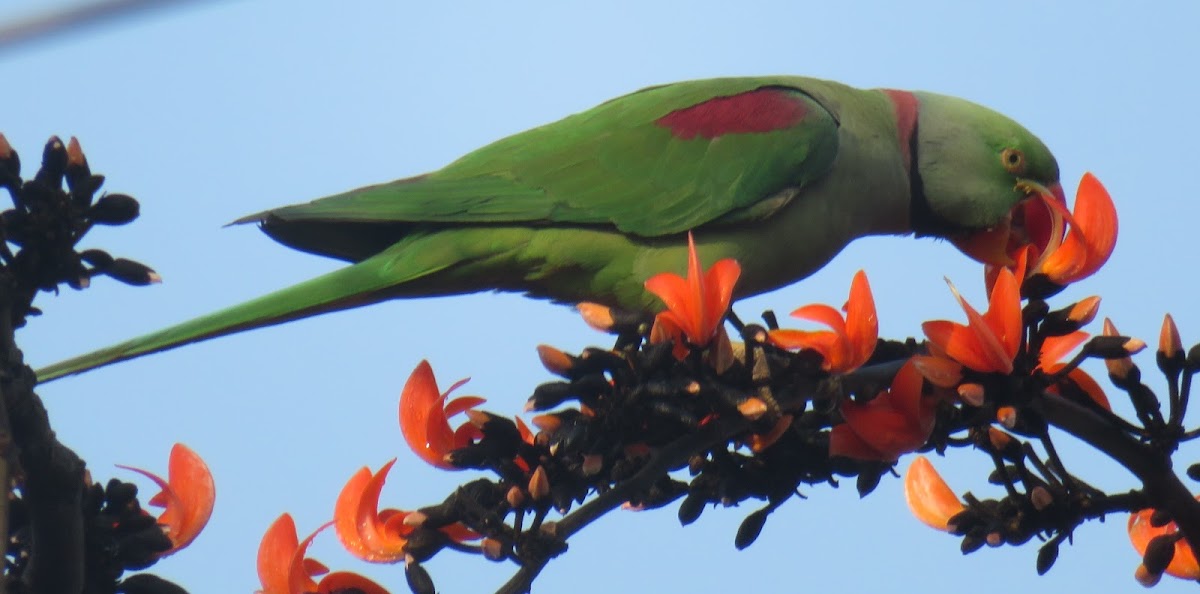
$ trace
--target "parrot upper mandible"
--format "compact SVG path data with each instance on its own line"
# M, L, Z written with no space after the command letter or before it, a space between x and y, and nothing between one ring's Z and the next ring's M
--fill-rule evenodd
M660 305L642 284L653 274L685 269L688 230L695 230L696 247L705 263L735 257L743 268L735 296L748 296L789 284L814 273L854 238L881 233L944 237L978 260L1004 261L1006 245L1022 232L1011 212L1030 194L1062 198L1057 162L1041 141L1013 120L975 103L939 94L880 89L864 90L822 80L787 75L688 81L642 89L583 112L500 140L468 154L437 171L244 217L236 223L258 223L269 236L292 248L354 262L350 266L236 306L41 369L41 382L208 338L393 298L458 294L486 290L514 291L563 303L596 302L625 309L652 311Z

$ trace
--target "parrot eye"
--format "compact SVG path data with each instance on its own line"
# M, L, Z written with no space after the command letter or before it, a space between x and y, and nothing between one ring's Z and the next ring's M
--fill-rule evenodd
M1016 174L1020 174L1024 173L1025 165L1025 159L1023 154L1020 150L1012 148L1007 148L1002 151L1001 156L1001 160L1004 167L1009 173Z

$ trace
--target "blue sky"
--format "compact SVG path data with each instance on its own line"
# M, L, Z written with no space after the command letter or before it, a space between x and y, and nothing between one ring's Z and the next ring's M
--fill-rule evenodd
M1200 211L1191 182L1200 127L1195 110L1198 5L1182 2L1140 7L1114 2L677 2L416 4L376 1L333 3L249 0L194 6L0 54L0 128L31 168L49 135L79 136L94 170L108 175L107 189L139 197L144 215L131 227L93 231L87 244L153 264L166 282L142 290L99 279L87 292L41 297L46 315L20 331L19 340L35 367L197 315L333 269L338 263L286 250L251 227L222 228L242 214L432 170L483 144L647 85L685 79L752 74L804 74L866 87L920 89L962 96L995 108L1026 124L1056 152L1069 195L1085 169L1095 172L1111 190L1121 217L1121 238L1109 266L1063 296L1103 295L1102 309L1123 331L1154 340L1164 311L1174 314L1187 344L1200 337L1189 261ZM436 472L406 451L395 423L395 399L419 359L428 358L443 384L472 375L465 393L484 395L496 412L517 413L535 384L551 379L535 359L539 342L570 350L607 342L566 309L509 295L483 295L393 302L214 341L53 383L40 389L61 439L88 460L93 476L133 478L114 463L164 470L171 443L183 440L208 460L216 476L219 500L211 524L191 548L154 568L197 593L251 591L258 585L253 562L260 535L281 511L291 511L303 531L328 519L338 489L356 468L401 458L383 495L388 506L432 504L471 475ZM1084 526L1047 577L1034 574L1035 547L986 549L963 559L955 539L927 529L908 516L897 480L889 480L862 502L852 488L813 488L775 513L755 546L738 553L731 542L746 509L711 509L694 525L681 529L672 510L612 514L581 533L537 581L539 591L882 591L1009 592L1026 588L1104 591L1136 587L1131 577L1138 560L1125 539L1123 516ZM865 267L878 297L882 334L897 338L919 334L921 320L959 315L941 277L948 276L975 301L983 301L978 268L945 244L897 237L857 241L821 272L801 283L736 305L743 318L813 302L842 303L853 271ZM489 591L506 579L513 568L445 553L428 566L445 592ZM1136 485L1116 464L1067 444L1067 465L1098 486L1117 492ZM986 459L972 451L936 461L954 488L988 495ZM313 553L329 565L368 573L398 592L405 591L400 567L369 567L341 552L331 534L320 539ZM56 3L10 0L0 7L0 23ZM1181 582L1163 582L1162 593L1193 587Z

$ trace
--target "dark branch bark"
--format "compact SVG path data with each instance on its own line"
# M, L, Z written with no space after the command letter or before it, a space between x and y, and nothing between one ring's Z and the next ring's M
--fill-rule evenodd
M1157 450L1132 438L1091 410L1066 399L1047 393L1032 404L1049 423L1082 440L1124 466L1142 482L1145 494L1152 507L1168 512L1194 550L1200 550L1200 505L1174 471L1169 453Z

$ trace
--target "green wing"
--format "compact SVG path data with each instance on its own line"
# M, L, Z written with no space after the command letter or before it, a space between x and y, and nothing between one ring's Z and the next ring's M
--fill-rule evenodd
M469 154L441 170L428 175L365 188L303 204L262 213L239 221L265 220L267 224L317 222L491 224L565 224L613 227L624 233L648 237L674 234L707 224L765 217L787 201L776 196L783 190L803 187L821 177L831 166L837 151L837 121L822 105L803 91L805 79L794 77L767 77L693 81L649 88L610 101L585 112L503 139ZM761 89L778 89L804 113L799 121L769 131L683 136L660 120L669 115L720 98L735 97ZM771 113L744 113L737 115L749 126L771 119ZM729 123L729 113L710 115ZM320 252L319 246L297 245L303 249Z

